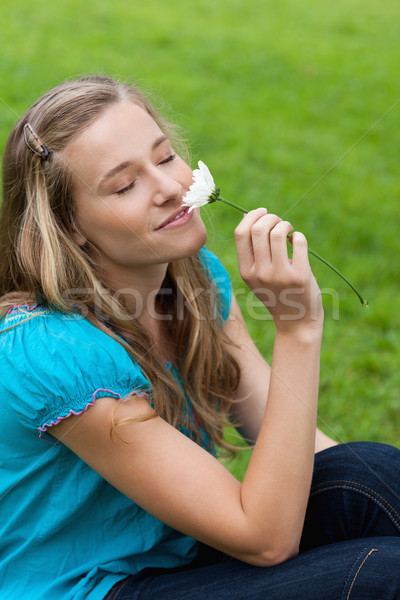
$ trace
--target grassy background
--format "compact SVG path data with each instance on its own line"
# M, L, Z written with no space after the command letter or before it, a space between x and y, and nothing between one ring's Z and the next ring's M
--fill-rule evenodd
M262 206L286 218L307 235L311 247L340 268L369 299L369 309L362 309L353 293L324 266L310 259L321 288L337 290L325 296L326 323L322 354L320 415L320 428L340 441L356 439L382 440L398 445L400 396L399 300L400 240L398 233L399 199L398 167L400 96L398 69L400 62L399 30L400 10L399 0L337 0L333 3L321 3L316 0L205 0L189 2L182 0L134 2L122 0L62 1L55 3L3 0L0 30L2 62L0 102L0 152L13 123L40 94L63 79L96 72L132 79L155 93L161 107L187 131L194 165L199 157L208 163L225 197L248 208ZM204 209L210 232L209 247L219 254L231 275L250 330L267 359L271 357L274 327L250 298L238 275L232 232L241 215L220 204Z

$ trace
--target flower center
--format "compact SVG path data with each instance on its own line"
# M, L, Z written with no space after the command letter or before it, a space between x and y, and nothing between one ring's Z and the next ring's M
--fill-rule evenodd
M209 203L210 203L214 202L218 200L220 195L220 188L216 187L215 187L214 191L211 194L209 198Z

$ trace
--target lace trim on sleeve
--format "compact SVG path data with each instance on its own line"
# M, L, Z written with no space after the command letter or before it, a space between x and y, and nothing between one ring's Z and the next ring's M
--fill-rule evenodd
M71 409L67 415L60 416L53 420L38 427L39 435L40 438L46 441L57 443L58 441L54 437L45 437L51 435L48 431L48 429L73 415L79 415L87 411L89 407L93 405L98 398L97 394L101 392L104 393L99 397L106 397L109 395L122 400L128 397L138 396L137 397L148 396L148 392L143 392L127 391L127 394L123 396L119 393L109 389L103 388L98 388L93 394L92 400L86 404L82 410L75 411Z

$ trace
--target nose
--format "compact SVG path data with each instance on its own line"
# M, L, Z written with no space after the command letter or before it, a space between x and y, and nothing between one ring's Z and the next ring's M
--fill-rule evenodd
M152 176L154 184L154 191L153 200L156 205L161 205L172 200L181 199L183 189L181 183L157 167L155 167Z

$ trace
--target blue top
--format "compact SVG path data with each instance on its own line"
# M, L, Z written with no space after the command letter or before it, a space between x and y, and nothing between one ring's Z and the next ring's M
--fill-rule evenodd
M132 392L143 393L152 389L140 368L120 344L78 315L69 315L39 306L14 308L0 322L0 331L20 322L18 326L0 335L0 500L0 594L2 600L25 600L51 598L59 600L101 600L117 581L146 567L175 567L188 563L196 554L196 541L167 526L142 509L112 486L47 431L48 427L71 415L83 412L100 397L112 396L120 398ZM231 300L231 287L228 274L217 258L204 247L200 253L204 265L221 295L223 320L228 317Z

